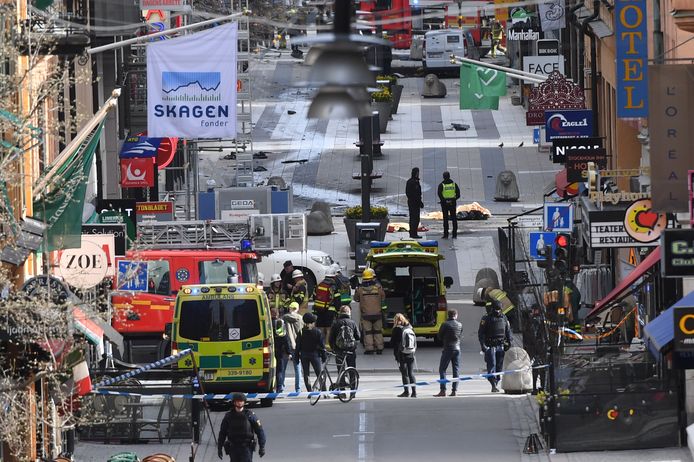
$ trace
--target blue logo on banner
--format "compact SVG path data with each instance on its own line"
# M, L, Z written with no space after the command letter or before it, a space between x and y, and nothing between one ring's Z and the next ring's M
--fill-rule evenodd
M648 81L647 77L648 57L647 4L647 0L617 0L615 13L616 31L615 29L617 76L617 118L648 118Z
M546 131L546 141L562 138L582 138L591 137L593 133L593 114L592 110L563 110L559 111L545 111Z
M529 249L530 257L536 260L546 260L545 256L539 254L544 251L545 246L549 245L551 248L552 255L554 254L556 233L552 232L530 232L529 235L530 247Z
M148 279L147 262L129 261L119 261L118 264L117 290L140 291L148 291Z
M155 157L157 156L158 149L162 141L162 138L152 138L144 136L131 136L126 139L120 151L119 156L121 158L132 158Z

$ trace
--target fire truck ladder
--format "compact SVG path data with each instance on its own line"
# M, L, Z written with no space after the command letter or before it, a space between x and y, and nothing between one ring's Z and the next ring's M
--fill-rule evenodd
M250 238L249 227L247 223L230 222L213 220L215 221L183 221L161 222L152 221L138 224L137 230L138 234L136 244L139 249L218 249L235 247L240 248L242 240Z

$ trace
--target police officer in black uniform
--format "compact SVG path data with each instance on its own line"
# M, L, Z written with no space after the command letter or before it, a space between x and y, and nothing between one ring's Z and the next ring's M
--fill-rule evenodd
M265 447L266 439L264 431L258 418L252 411L244 409L246 402L246 396L242 393L235 393L232 398L232 409L225 414L220 427L218 439L218 458L223 459L223 447L230 458L231 462L252 462L253 454L256 444L255 437L256 435L259 448L259 456L262 458L265 454Z
M509 350L511 343L511 332L509 322L502 310L502 304L495 300L491 302L491 308L486 315L482 316L478 331L478 337L481 347L482 352L484 353L488 374L499 372L502 370L505 351ZM500 379L500 376L489 376L488 379L492 386L492 392L499 392L497 385Z

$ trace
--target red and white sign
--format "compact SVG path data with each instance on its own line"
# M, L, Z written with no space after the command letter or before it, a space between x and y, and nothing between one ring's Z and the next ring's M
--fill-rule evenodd
M150 187L154 186L154 158L125 158L120 160L121 172L121 188L133 188Z
M82 235L81 248L67 249L59 252L58 257L59 264L58 272L68 284L81 289L87 289L95 286L108 276L115 276L115 244L113 235Z
M76 365L72 367L74 386L73 391L75 395L82 396L90 393L92 386L88 366L86 361L82 361Z
M186 4L186 0L140 0L140 9L145 10L149 9L170 10L182 10Z

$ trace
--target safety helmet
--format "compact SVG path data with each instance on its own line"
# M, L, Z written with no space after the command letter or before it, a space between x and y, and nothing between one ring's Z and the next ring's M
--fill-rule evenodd
M271 278L271 283L277 282L281 282L282 280L281 276L277 273L274 273Z
M294 270L292 273L292 278L294 279L302 277L304 277L304 275L301 270Z
M343 271L342 270L341 266L337 263L333 263L331 266L334 270L336 274L339 272Z
M480 301L484 300L485 296L485 288L483 287L481 287L477 289L476 295L477 297Z
M325 275L327 277L334 277L336 276L336 272L334 268L331 266L327 268Z
M258 272L257 277L257 281L260 283L265 281L264 273Z
M363 272L362 277L363 281L364 279L365 281L374 279L375 275L375 271L374 270L370 268L366 268Z
M247 397L246 396L244 393L234 393L232 396L232 402L239 401L243 401L244 403L247 401Z

